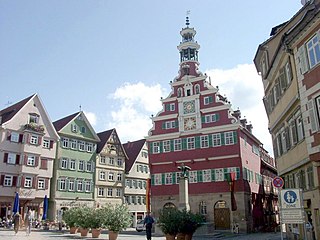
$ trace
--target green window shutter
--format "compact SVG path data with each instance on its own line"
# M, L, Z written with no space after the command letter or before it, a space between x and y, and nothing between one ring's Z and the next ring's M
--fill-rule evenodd
M204 123L205 123L205 116L201 116L201 122Z
M211 169L211 181L214 182L215 180L215 170L213 169Z
M225 145L225 138L224 133L221 133L221 145Z
M166 111L170 111L170 104L165 104L165 109Z
M230 179L230 174L228 172L228 168L224 168L224 181L228 181L229 180L230 182L229 177Z
M234 144L238 143L237 142L237 132L235 131L233 132L233 136Z
M153 154L153 143L149 143L149 149L148 150L150 154Z
M151 185L155 185L155 176L153 175L151 175Z
M212 103L213 101L213 97L211 96L209 96L209 103Z
M220 119L220 114L218 113L215 114L216 121L219 121Z
M174 149L174 140L170 140L170 151L172 151L173 153Z
M187 140L188 139L184 138L182 140L182 150L186 150L187 148Z
M164 122L162 122L162 129L166 129L166 123Z
M163 151L163 142L161 140L160 145L160 153L164 152Z
M197 182L203 182L203 171L201 170L199 171L197 171Z
M179 121L177 120L175 120L175 128L179 128Z
M196 150L198 148L200 148L200 136L196 136L195 139L195 146Z
M165 175L166 174L162 173L162 185L165 185Z
M209 136L208 134L208 139L209 147L213 147L212 134L210 134Z
M172 178L173 184L176 184L176 173L174 171L172 174Z

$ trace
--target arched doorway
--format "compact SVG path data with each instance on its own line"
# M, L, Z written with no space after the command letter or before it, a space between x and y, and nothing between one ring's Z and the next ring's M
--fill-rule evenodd
M230 210L227 206L226 202L222 200L218 201L217 201L214 206L214 217L215 229L220 230L226 230L230 229Z

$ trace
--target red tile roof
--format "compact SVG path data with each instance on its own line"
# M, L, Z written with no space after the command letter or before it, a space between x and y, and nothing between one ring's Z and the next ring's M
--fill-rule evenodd
M128 173L132 167L138 156L146 141L146 139L143 139L132 142L129 142L125 144L123 144L123 146L127 154L128 158L128 159L126 162L125 168L125 172Z
M35 94L32 95L24 99L19 102L8 107L0 111L1 121L0 120L0 125L8 121L13 118L18 111L31 99L35 96L37 95Z
M100 153L103 148L110 137L113 131L115 131L115 129L111 129L103 132L101 132L97 134L101 141L97 144L97 153Z
M57 132L58 132L66 125L77 116L80 112L78 112L73 114L58 120L54 122L53 123L54 126Z

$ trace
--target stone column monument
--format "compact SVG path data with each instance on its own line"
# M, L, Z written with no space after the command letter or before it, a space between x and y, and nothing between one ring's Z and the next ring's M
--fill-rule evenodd
M192 169L191 168L187 166L185 166L182 162L181 166L178 167L179 170L181 170L181 175L179 181L179 209L181 210L186 209L188 212L190 209L189 201L188 188L188 179L187 172Z

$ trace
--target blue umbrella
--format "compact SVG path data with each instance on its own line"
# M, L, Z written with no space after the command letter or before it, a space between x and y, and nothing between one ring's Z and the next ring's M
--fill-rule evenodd
M19 195L17 191L15 194L13 209L13 212L14 214L19 213Z
M46 220L47 216L48 206L48 199L46 194L44 198L43 209L43 213L42 220Z

